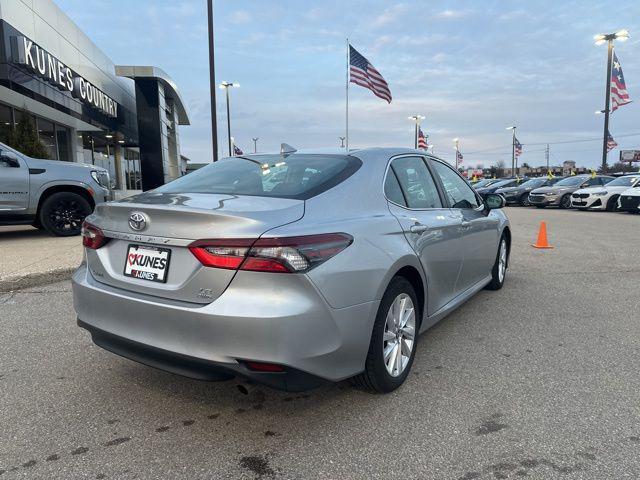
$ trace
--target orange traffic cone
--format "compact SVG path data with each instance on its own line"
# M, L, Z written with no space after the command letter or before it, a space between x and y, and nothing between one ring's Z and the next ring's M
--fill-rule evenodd
M543 220L540 225L538 236L536 243L532 245L534 248L543 249L551 249L555 247L550 246L547 239L546 224Z

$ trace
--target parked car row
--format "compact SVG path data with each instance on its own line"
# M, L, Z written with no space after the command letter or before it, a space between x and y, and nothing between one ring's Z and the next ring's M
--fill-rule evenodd
M640 173L616 177L605 175L579 175L564 177L556 177L489 179L482 180L473 185L479 194L494 193L503 195L507 205L534 206L541 208L553 206L565 209L572 208L583 210L627 211L633 213L640 213Z

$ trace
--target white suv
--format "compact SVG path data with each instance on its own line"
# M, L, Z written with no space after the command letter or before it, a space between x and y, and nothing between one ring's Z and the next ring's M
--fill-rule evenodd
M574 192L571 197L571 207L579 209L588 209L614 211L618 208L618 200L623 192L629 189L640 185L640 173L633 175L626 175L615 179L603 186L597 186L580 189Z

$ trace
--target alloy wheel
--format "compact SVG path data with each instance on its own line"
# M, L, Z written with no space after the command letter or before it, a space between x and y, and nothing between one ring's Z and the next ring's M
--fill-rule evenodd
M504 280L507 266L507 252L506 241L503 239L500 244L500 247L498 261L498 277L501 284Z
M72 199L61 199L53 205L49 213L49 219L56 230L62 233L79 231L83 221L87 214L79 203Z
M383 337L383 358L388 373L394 377L400 376L404 371L409 363L413 351L415 340L415 328L416 324L415 309L410 296L405 293L401 293L395 299L391 305L387 314L386 319Z

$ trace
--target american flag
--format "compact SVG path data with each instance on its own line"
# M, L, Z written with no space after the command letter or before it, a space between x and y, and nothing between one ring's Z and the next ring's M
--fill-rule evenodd
M418 133L418 149L426 150L427 148L427 144L425 136L421 128L419 126Z
M611 135L609 131L607 131L607 152L608 152L617 147L619 145L617 143Z
M616 54L614 51L613 60L611 82L611 112L614 112L618 108L631 102L626 86L622 70Z
M387 83L383 77L367 59L358 52L349 44L350 83L351 82L369 89L377 96L391 103L392 97Z
M459 150L456 152L457 158L457 163L462 163L463 159L463 155Z
M243 152L238 146L234 145L233 146L234 156L239 156L244 154Z
M522 145L517 139L518 138L514 138L514 142L515 156L519 156L521 155L523 150Z

